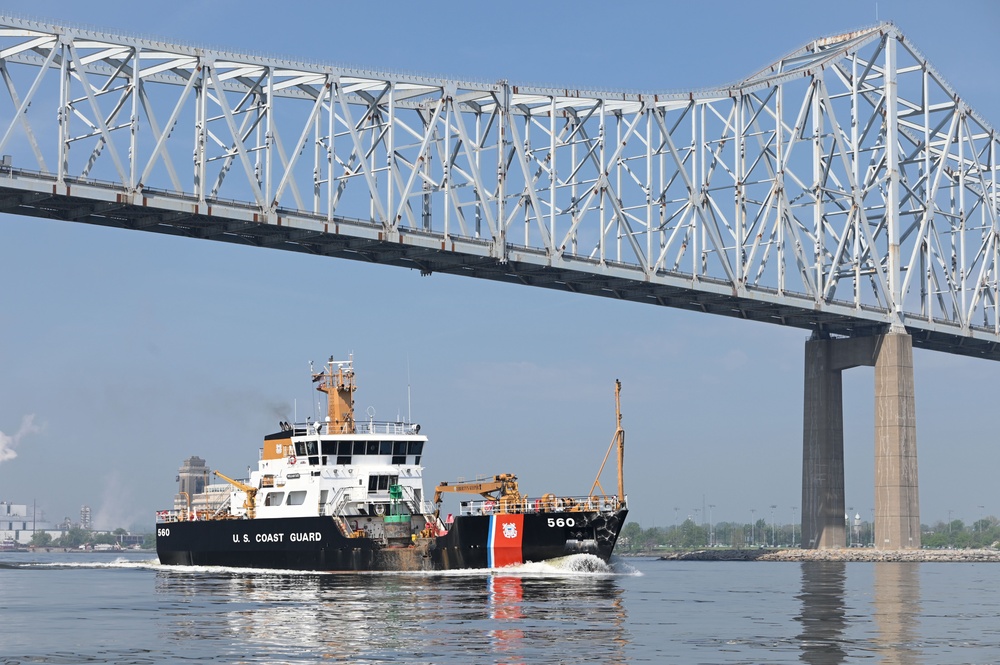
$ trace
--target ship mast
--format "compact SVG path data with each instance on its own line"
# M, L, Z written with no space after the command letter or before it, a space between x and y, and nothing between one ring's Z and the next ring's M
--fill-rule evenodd
M316 390L326 393L328 406L327 423L327 433L356 434L354 416L354 405L353 394L355 390L352 353L348 361L335 361L331 355L323 372L313 374L312 378L313 382L320 382Z
M621 423L622 417L620 406L620 396L621 384L620 380L616 379L615 391L616 411L616 417L617 425L615 435L615 440L617 440L617 451L618 473L617 477L618 485L618 495L619 505L624 505L625 500L623 476L625 433Z
M615 386L616 421L616 430L608 449L602 462L596 478L589 494L593 495L598 487L604 495L604 489L600 483L600 479L611 452L617 443L617 462L618 466L617 479L618 486L617 497L619 506L624 506L625 500L623 473L624 453L625 433L621 423L622 417L620 406L620 399L621 381L616 379Z

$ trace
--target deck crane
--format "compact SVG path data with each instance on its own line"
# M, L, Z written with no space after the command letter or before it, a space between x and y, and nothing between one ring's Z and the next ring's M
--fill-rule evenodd
M500 474L495 476L490 480L484 480L473 482L464 482L451 484L447 482L443 482L436 487L433 501L436 507L435 516L439 516L442 494L447 492L452 493L478 494L486 499L495 501L499 507L501 513L516 512L519 508L523 509L525 498L520 493L516 476L512 474Z
M229 477L216 470L214 474L245 493L245 498L243 506L247 512L247 516L253 520L255 516L255 501L258 488L246 484Z

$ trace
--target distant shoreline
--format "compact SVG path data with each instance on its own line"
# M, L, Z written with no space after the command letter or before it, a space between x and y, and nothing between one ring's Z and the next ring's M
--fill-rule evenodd
M836 562L941 562L945 563L978 562L1000 562L1000 549L955 549L933 550L929 549L909 550L880 550L869 548L846 548L826 550L786 549L761 549L745 550L713 549L678 551L667 553L657 552L650 554L663 561L766 561L789 562L823 561Z
M53 546L41 547L30 546L11 549L0 550L0 554L5 553L59 553L82 554L117 554L132 553L155 552L155 549L135 549L131 548L123 549L108 549L110 550L81 549L77 547L63 547Z

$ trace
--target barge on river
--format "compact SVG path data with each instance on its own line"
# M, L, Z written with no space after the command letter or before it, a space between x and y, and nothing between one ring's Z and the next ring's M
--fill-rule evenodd
M423 493L423 460L427 438L414 423L355 422L353 360L338 362L331 358L322 372L312 374L318 390L327 394L328 414L323 422L280 423L280 431L264 437L257 468L240 481L214 472L229 484L219 505L195 501L188 495L182 508L157 512L156 526L157 553L161 564L328 571L395 571L488 568L549 560L575 554L592 554L608 562L628 511L622 478L624 442L620 408L620 382L615 383L616 431L591 490L584 496L523 495L513 474L502 474L468 482L440 483L430 501ZM600 482L601 474L613 450L617 450L618 493L606 494ZM441 518L441 502L446 493L474 495L474 499L462 501L458 513Z

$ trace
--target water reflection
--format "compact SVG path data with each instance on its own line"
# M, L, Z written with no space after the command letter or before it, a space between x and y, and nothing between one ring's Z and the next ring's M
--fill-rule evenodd
M523 607L523 589L520 577L491 576L488 581L490 616L499 625L490 631L494 644L494 652L500 654L517 653L523 650L524 632L521 628L508 626L517 626L520 620L524 618Z
M882 562L874 564L874 616L877 628L880 657L879 662L885 665L918 665L922 662L921 653L916 642L918 635L916 623L921 611L918 563L896 563Z
M846 563L818 561L814 562L803 562L801 566L802 584L799 598L802 603L802 613L797 619L802 624L802 631L799 636L801 652L800 661L816 665L838 665L845 662L844 631L847 625L844 602L844 593L846 573Z
M164 572L157 574L156 592L164 597L168 611L159 617L161 634L171 641L202 645L217 651L235 650L232 656L242 662L294 662L318 659L353 662L376 662L414 659L418 662L515 664L549 662L557 642L563 662L625 663L628 632L621 588L613 577L598 575L551 576L482 574L456 575L330 575L215 573L183 574Z

